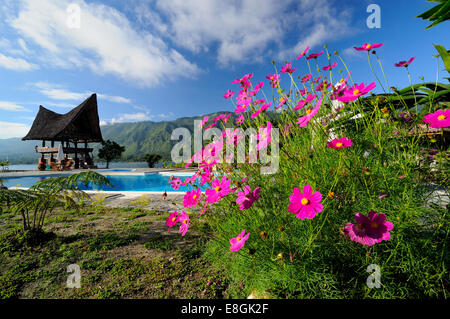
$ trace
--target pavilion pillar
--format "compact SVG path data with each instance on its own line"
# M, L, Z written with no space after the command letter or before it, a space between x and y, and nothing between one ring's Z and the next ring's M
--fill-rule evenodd
M77 147L78 143L76 142L74 142L74 146L75 150L74 159L75 163L74 167L75 169L79 169L79 164L78 153L78 149Z
M44 158L44 153L41 153L41 157L40 161L43 162L44 162L45 156ZM45 147L45 140L43 140L42 143L42 147Z
M51 153L50 158L50 162L53 162L54 161L53 154L54 153ZM52 140L51 143L51 148L55 147L54 146L54 140Z

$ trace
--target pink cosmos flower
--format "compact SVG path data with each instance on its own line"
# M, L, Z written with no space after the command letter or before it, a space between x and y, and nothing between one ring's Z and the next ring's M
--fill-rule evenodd
M263 86L264 82L262 82L258 83L255 87L254 90L253 90L249 92L249 96L253 96L257 94L261 88Z
M320 91L327 90L331 85L332 84L325 80L323 81L319 84L317 85L315 89L316 91Z
M234 92L230 90L229 90L224 94L224 98L227 99L231 98L234 94Z
M287 96L285 95L280 98L280 103L274 108L277 109L278 109L284 105L285 105L288 100Z
M232 131L230 131L232 130L227 128L223 134L223 137L226 138L226 144L229 145L233 144L236 145L238 144L239 140L243 138L244 136L240 134L241 130L237 128Z
M211 166L215 164L216 163L211 163L216 160L219 155L219 152L223 149L224 143L223 145L223 141L213 141L215 142L209 144L204 147L203 152L203 159L210 164L211 164Z
M345 147L349 147L353 145L352 140L344 137L340 138L337 138L327 143L328 147L336 149L340 149Z
M308 60L309 60L313 58L317 58L318 56L322 55L324 51L322 50L321 52L317 53L310 54L310 55L305 58Z
M336 100L340 97L344 96L344 94L345 90L349 90L348 89L347 81L349 77L348 75L346 79L341 79L333 88L333 92L330 96L331 101L332 100Z
M231 113L229 113L223 120L224 123L227 123L228 119L231 117Z
M253 73L249 73L251 74L247 74L242 77L243 78L233 80L232 83L242 83L240 84L246 86L247 84L245 83L249 81L248 80L253 76Z
M226 117L226 115L225 114L221 114L217 116L214 120L216 122L217 122L222 119Z
M166 227L167 225L169 232L171 227L177 224L179 217L180 216L177 211L173 211L166 220Z
M305 100L299 100L298 104L294 108L294 110L298 110L304 107L307 103L311 103L317 95L315 94L309 94L306 98Z
M298 60L299 59L304 56L309 48L309 46L307 46L305 50L301 53L300 54L296 59Z
M181 183L181 179L176 177L175 177L171 179L169 179L169 183L172 188L176 190L178 190L180 187Z
M205 128L205 131L210 129L216 125L217 123L215 120L212 124Z
M317 213L323 212L323 205L320 203L322 199L322 194L319 192L315 192L313 193L311 185L305 185L302 192L296 187L293 188L293 193L289 196L290 203L288 208L290 212L296 214L296 218L303 219L307 218L309 219L313 219Z
M186 178L186 179L180 184L184 186L193 184L196 180L198 176L198 172L196 173L191 176Z
M296 69L297 68L293 69L291 67L291 62L289 62L281 68L280 72L283 73L288 73L292 74Z
M401 61L398 63L393 64L397 67L408 67L410 63L411 64L414 61L415 57L410 58L408 61Z
M304 89L299 90L299 92L297 92L301 95L304 95L309 93L307 89L306 88Z
M199 187L197 190L193 190L186 192L183 203L184 207L188 208L189 207L195 207L198 203L200 199L201 191L201 190Z
M201 128L208 122L209 118L209 116L204 116L203 121L202 119L199 125L199 128Z
M353 48L359 51L369 51L376 48L381 47L384 43L385 42L378 44L369 44L365 43L360 47L355 47Z
M240 104L236 105L236 108L234 112L237 113L241 113L246 111L246 109L249 105L250 104L245 104L241 105Z
M303 116L298 119L297 124L301 127L305 127L318 111L320 107L322 102L322 98L320 98L315 107L313 110L309 109L306 110L307 115Z
M313 83L317 83L321 78L321 76L318 77L318 78L311 82Z
M237 125L241 125L244 121L244 117L241 113L236 119L235 121Z
M214 160L201 160L203 161L199 164L199 168L203 171L210 171L215 164L216 166L217 162Z
M184 210L181 214L178 218L178 219L181 223L179 230L179 233L182 233L183 238L184 237L189 227L189 217Z
M280 75L276 74L271 74L266 76L265 75L266 79L270 80L270 85L271 83L272 88L274 88L278 86L280 82Z
M230 242L231 246L230 247L230 251L234 252L239 250L244 246L245 242L249 237L249 233L248 232L245 236L245 230L244 230L235 238L231 238L229 242Z
M263 126L259 128L259 132L257 133L256 138L259 142L257 145L257 150L259 151L267 147L271 140L271 135L272 125L268 120L266 128Z
M337 66L337 62L334 62L333 64L326 66L323 67L322 70L327 71Z
M355 84L354 86L347 90L345 90L343 96L338 97L337 100L343 102L349 102L357 99L362 95L364 95L370 92L376 86L375 82L370 83L372 84L367 85L367 87L365 87L364 83L359 84L361 85Z
M205 191L206 197L207 195L206 202L207 202L212 204L221 200L222 198L230 193L230 186L231 180L227 179L227 177L223 175L222 180L216 179L213 181L212 185L212 189L208 189Z
M261 112L265 111L271 106L272 102L268 103L270 104L263 104L256 112L251 115L252 118L256 118Z
M308 74L302 77L301 82L301 83L305 83L311 79L312 75L311 73Z
M252 193L251 188L248 184L244 186L244 191L239 191L238 194L236 201L237 204L240 204L240 210L249 209L253 204L260 196L260 187L256 187L253 191Z
M344 229L345 233L352 241L357 242L363 245L371 246L384 240L390 240L390 235L389 231L393 229L393 224L386 220L386 215L383 213L376 214L378 213L372 210L371 210L367 216L363 215L360 213L356 213L354 217L357 224L347 223Z
M445 109L447 110L438 110L433 113L430 113L424 116L423 122L428 123L430 123L430 127L433 128L438 128L449 127L450 125L450 109Z

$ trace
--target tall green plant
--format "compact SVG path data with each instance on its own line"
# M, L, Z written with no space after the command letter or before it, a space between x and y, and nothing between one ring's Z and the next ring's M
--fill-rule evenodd
M88 194L78 188L82 185L86 186L90 185L103 186L107 185L112 186L108 179L102 175L91 171L71 175L45 179L37 183L28 189L0 189L0 204L6 209L18 214L22 217L23 230L35 233L41 232L47 215L57 208L61 207L65 209L72 208L78 208L83 200L89 200L90 198Z
M437 5L417 16L418 18L422 18L423 20L434 21L424 29L428 29L450 19L450 0L428 0L428 2L431 2L438 3Z

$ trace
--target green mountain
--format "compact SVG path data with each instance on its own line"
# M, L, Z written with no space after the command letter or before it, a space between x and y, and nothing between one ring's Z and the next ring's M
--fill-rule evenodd
M154 122L150 121L127 123L118 123L101 126L102 135L104 140L112 140L125 147L125 151L122 155L121 161L129 161L142 160L145 154L159 154L166 160L170 159L170 153L173 146L178 142L169 140L174 129L183 127L193 132L194 120L201 120L203 116L196 117L185 117L170 121ZM10 138L8 139L0 139L0 161L8 159L13 164L37 163L38 156L34 150L34 145L40 145L41 141L22 141L21 138ZM207 125L211 123L214 118L220 114L227 114L231 112L209 113L210 120ZM94 156L98 162L97 151L101 146L100 144L91 144L94 149ZM234 116L231 116L230 121L234 120Z

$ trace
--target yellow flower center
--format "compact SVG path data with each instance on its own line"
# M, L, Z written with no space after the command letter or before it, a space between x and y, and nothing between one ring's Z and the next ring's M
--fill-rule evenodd
M310 202L309 201L307 198L302 198L301 203L301 204L306 205Z
M172 221L175 221L176 219L176 217L174 217L173 216Z
M356 88L353 92L353 95L356 95L360 93L361 92L357 89Z
M183 219L183 224L187 224L187 219L185 219L184 221Z
M367 44L366 47L366 49L370 49L371 48L371 44Z
M376 229L380 226L375 222L373 222L371 225L372 228Z
M344 79L341 79L340 82L343 83L344 81Z
M308 114L312 113L311 112L311 109L307 109L306 112Z
M444 115L440 115L439 117L438 115L438 120L445 120L446 118L446 116Z
M266 139L267 138L267 134L265 133L263 133L262 136L263 139Z
M193 199L196 199L197 197L197 195L195 193L193 196Z
M215 187L215 189L217 192L220 191L221 187L220 189L220 186L216 186L218 187Z
M356 227L358 230L363 230L364 227L360 224L357 224Z
M238 236L237 238L236 236L236 240L239 242L241 239L242 238Z
M337 143L336 144L337 147L341 147L343 144L344 143L339 142Z

